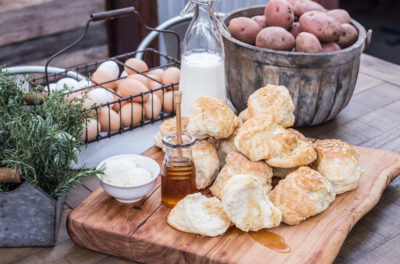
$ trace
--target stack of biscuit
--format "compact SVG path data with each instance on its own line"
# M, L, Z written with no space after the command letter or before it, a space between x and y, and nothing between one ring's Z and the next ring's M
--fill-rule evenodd
M209 236L223 235L231 223L243 231L256 231L277 226L282 222L289 225L294 225L327 209L337 195L357 188L362 171L358 159L358 155L352 146L340 140L318 140L313 143L299 132L290 128L294 123L294 106L288 90L283 86L268 85L254 92L248 99L248 107L236 117L233 111L221 100L211 97L201 97L193 104L188 118L184 118L184 128L198 140L192 149L192 154L196 170L196 187L200 190L208 188L214 197L208 197L199 193L185 197L172 209L168 219L169 224L179 230ZM157 146L162 147L159 140L166 132L174 130L174 121L167 120L160 128L160 133L155 139ZM272 189L272 177L280 177L279 183ZM196 211L195 222L189 215Z

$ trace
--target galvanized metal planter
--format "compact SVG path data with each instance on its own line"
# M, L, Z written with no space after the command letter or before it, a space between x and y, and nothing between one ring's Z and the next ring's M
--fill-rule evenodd
M60 197L57 201L41 190L24 182L15 190L8 192L0 192L0 247L21 247L44 246L54 246L60 222L62 210L65 200L65 196Z
M295 106L295 127L318 125L333 118L347 105L353 93L358 75L361 54L370 41L371 31L366 32L363 26L352 19L352 24L356 27L359 33L358 40L351 47L335 52L313 53L279 51L260 48L244 43L230 36L229 32L223 32L225 51L225 59L227 82L227 95L236 109L242 112L247 106L247 99L255 90L268 84L283 85L289 89ZM224 17L224 22L227 26L231 19L242 16L248 17L263 14L264 6L259 6L237 10Z

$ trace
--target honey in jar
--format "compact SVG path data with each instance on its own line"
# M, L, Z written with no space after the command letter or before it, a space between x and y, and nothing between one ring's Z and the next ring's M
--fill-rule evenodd
M169 207L173 207L181 199L188 195L196 192L195 175L195 169L193 161L191 148L195 142L194 138L188 132L182 132L182 144L177 144L177 136L175 131L169 133L163 138L163 142L166 146L164 160L161 170L161 184L162 202Z

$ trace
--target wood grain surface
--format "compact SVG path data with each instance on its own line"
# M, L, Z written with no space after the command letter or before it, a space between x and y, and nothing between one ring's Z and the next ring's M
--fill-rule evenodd
M373 208L379 200L383 191L392 180L400 173L400 154L386 151L357 147L363 172L358 189L338 196L326 211L295 226L282 225L271 230L275 233L281 235L292 249L290 253L281 253L265 247L254 240L246 233L240 234L234 233L212 238L181 232L170 227L166 221L170 209L162 205L159 182L141 204L121 204L107 194L100 187L69 214L67 227L73 241L79 245L93 250L145 263L258 263L267 258L272 263L330 263L335 259L347 235L358 220ZM163 155L161 151L154 147L144 154L154 159L161 164Z
M361 58L361 66L354 94L348 106L334 119L322 125L300 130L308 137L325 138L332 137L345 140L354 145L400 152L400 66L363 54ZM389 185L383 193L379 203L354 226L344 243L334 263L339 264L347 264L351 263L364 264L378 263L385 264L400 259L400 253L397 249L400 243L400 176ZM57 244L54 248L0 248L1 263L113 263L122 264L135 262L88 250L74 244L68 236L65 223L68 212L79 204L99 186L97 178L93 176L85 179L84 184L69 193L65 208L63 221L59 232Z
M0 27L0 46L26 40L45 35L53 34L58 32L75 29L84 26L89 17L88 15L95 12L104 11L105 0L91 0L87 1L73 0L18 0L16 1L0 1L0 25L4 25Z

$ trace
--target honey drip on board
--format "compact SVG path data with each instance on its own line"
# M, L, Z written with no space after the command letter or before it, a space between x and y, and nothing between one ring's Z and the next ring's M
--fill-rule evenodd
M267 230L259 230L261 231L253 232L248 232L248 233L253 240L262 245L270 249L283 253L287 253L291 251L291 249L286 243L283 237L279 236L279 235ZM246 234L246 232L244 232L237 228L234 227L229 229L226 233L226 235L230 235L231 237L240 236Z
M266 247L283 253L287 253L291 251L291 249L286 243L283 237L280 236L274 233L267 230L259 230L261 231L253 232L249 232L249 236L250 235L252 239Z

